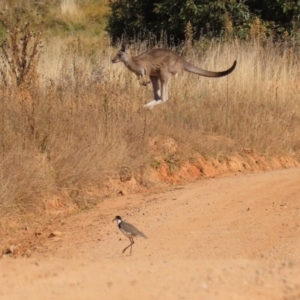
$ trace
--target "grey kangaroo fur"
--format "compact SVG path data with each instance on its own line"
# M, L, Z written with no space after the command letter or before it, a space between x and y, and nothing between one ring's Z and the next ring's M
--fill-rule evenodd
M166 102L168 99L168 82L170 78L182 70L199 75L207 77L221 77L230 74L236 68L236 59L230 68L224 71L214 72L201 69L189 63L172 51L167 49L152 49L132 58L129 49L129 47L123 44L121 48L112 60L113 63L123 62L128 69L136 74L139 78L143 78L147 75L149 76L153 87L154 100L150 101L143 108L150 109L159 104ZM160 82L161 89L160 93L159 81Z

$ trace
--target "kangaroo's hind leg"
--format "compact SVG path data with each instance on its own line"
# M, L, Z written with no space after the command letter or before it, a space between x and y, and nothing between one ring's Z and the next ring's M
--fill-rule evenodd
M150 76L150 79L152 83L153 91L154 100L150 101L143 107L149 110L153 109L153 107L162 103L163 101L161 99L160 95L159 82L159 78L155 76Z

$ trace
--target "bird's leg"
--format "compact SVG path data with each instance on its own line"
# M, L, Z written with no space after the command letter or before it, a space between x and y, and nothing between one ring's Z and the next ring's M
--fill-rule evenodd
M131 248L131 254L132 252L132 246L134 243L134 242L133 238L129 237L130 243L131 241L130 245L129 245L125 248L124 249L122 252L122 255L130 246Z
M132 255L132 246L134 243L134 242L133 238L129 238L131 239L131 246L130 255Z

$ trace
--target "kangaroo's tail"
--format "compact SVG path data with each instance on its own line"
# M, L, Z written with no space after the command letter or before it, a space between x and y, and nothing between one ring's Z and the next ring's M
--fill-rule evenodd
M237 62L236 60L235 60L232 66L228 69L224 71L216 72L204 70L193 65L187 62L184 63L183 68L185 71L189 72L203 76L208 77L220 77L225 76L231 73L235 69Z

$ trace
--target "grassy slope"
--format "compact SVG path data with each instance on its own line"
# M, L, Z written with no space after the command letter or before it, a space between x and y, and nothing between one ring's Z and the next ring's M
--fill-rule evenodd
M297 76L299 68L299 57L293 50L286 47L275 48L271 43L263 46L255 39L248 42L233 41L223 44L213 42L204 50L191 49L186 56L187 60L206 69L217 70L228 68L236 58L238 62L237 69L230 76L219 79L208 79L185 73L172 80L168 102L147 113L139 109L152 98L151 88L140 86L135 76L121 65L111 65L111 59L116 50L109 46L109 42L103 32L103 23L96 20L107 11L102 1L77 1L58 1L57 5L47 6L46 29L43 51L39 59L36 71L27 85L21 88L3 87L1 91L1 151L3 158L0 163L0 205L2 213L8 215L35 209L47 209L49 199L73 199L101 187L106 176L119 177L121 170L128 170L136 174L142 174L145 165L157 165L157 156L173 164L179 164L184 160L193 158L196 152L206 157L219 157L224 159L244 148L251 148L267 156L288 155L300 158L300 103L298 98L300 86ZM170 137L180 146L176 154L164 148L158 153L153 153L148 141L157 136ZM139 53L146 48L144 44L137 44L132 49L133 53ZM211 136L224 138L211 140Z

